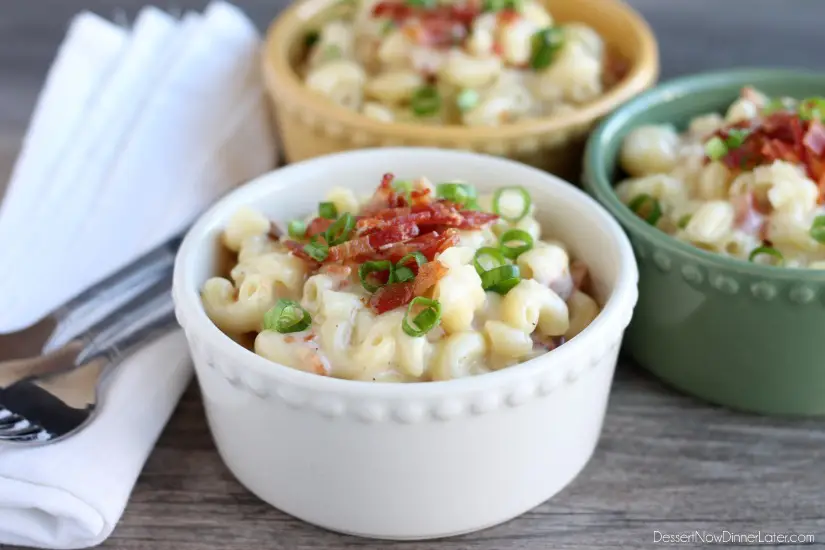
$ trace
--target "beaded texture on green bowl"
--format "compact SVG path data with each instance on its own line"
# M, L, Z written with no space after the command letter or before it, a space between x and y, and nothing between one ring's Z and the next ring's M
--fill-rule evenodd
M643 124L672 123L681 132L694 116L714 112L724 113L744 86L750 85L772 96L809 97L825 93L825 74L779 69L744 69L683 77L661 85L625 104L599 125L587 142L583 178L586 189L620 221L633 245L640 271L640 298L625 340L628 350L640 364L672 386L709 401L742 410L779 415L825 415L825 270L801 270L754 264L705 251L678 240L648 225L622 204L612 187L622 176L617 164L622 140L630 130Z

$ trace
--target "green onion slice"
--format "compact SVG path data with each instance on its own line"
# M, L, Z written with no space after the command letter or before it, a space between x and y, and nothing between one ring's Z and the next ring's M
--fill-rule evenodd
M733 128L727 131L727 136L725 143L727 150L735 149L741 146L747 138L751 131L746 129Z
M553 61L557 53L564 44L564 35L562 29L555 27L549 27L536 32L531 39L531 47L532 49L530 63L531 67L535 70L541 70L547 68Z
M305 45L307 48L311 48L313 46L319 41L320 35L318 31L313 30L306 33L304 39Z
M762 109L762 115L769 115L773 114L777 112L786 111L790 110L790 106L786 99L778 98L774 98L767 102L767 103Z
M322 218L333 220L337 218L338 213L335 204L331 202L323 202L319 204L319 216Z
M437 4L436 0L406 0L406 4L411 7L425 8L426 9L435 7Z
M813 97L804 99L800 102L798 110L799 117L804 120L814 120L825 121L825 97Z
M689 214L685 214L678 219L677 226L678 228L683 229L688 225L693 215Z
M415 276L414 272L410 268L406 267L397 267L393 269L391 280L388 282L404 282L412 280Z
M483 0L482 5L482 11L490 12L491 11L499 11L504 8L506 4L506 0Z
M402 180L395 180L391 185L394 191L401 193L405 193L407 194L411 193L412 189L412 184L410 181Z
M350 213L346 212L329 227L325 233L325 239L329 246L334 246L342 243L348 240L356 224L355 219Z
M521 220L529 214L531 205L531 198L527 190L520 186L502 187L496 191L493 197L492 204L493 213L498 215L507 221L515 223ZM521 202L520 209L515 215L509 215L513 212L505 213L505 204L502 204L502 199L508 196L518 196Z
M784 258L782 254L776 249L772 247L768 246L761 246L752 250L748 258L749 262L755 262L756 258L763 255L771 256L775 260L773 265L781 266L784 262Z
M370 281L370 275L374 273L384 272L385 271L389 272L388 277L388 282L393 280L393 273L394 271L392 262L385 260L381 260L379 261L374 261L366 262L359 267L359 278L362 285L368 292L375 292L379 287L383 286L383 283L375 283Z
M471 110L480 102L480 95L476 90L470 89L464 89L456 96L456 102L458 109L462 112L466 112Z
M482 289L493 291L503 295L518 284L521 280L519 266L511 265L503 265L487 271L481 274Z
M307 229L306 225L303 221L299 220L291 220L288 225L288 232L289 236L295 239L301 239L305 237Z
M452 182L440 183L436 185L436 197L448 200L462 206L471 202L477 198L477 193L475 188L471 184Z
M405 333L413 337L419 337L424 335L437 325L441 316L441 306L438 300L430 299L423 297L416 297L410 302L402 322L402 328ZM425 308L421 311L410 321L413 311L417 307Z
M477 250L473 258L473 264L477 272L481 276L486 272L506 264L508 263L506 258L500 249L491 247L482 247Z
M437 89L433 86L424 86L415 91L411 101L411 109L416 116L423 117L434 115L441 109L441 98Z
M306 244L303 248L306 253L315 260L322 263L327 257L329 253L329 246L324 242L319 239L317 235L311 238L310 243Z
M815 218L813 222L809 231L810 236L815 240L821 244L825 244L825 215L820 215Z
M504 4L506 9L508 9L519 12L523 11L524 5L524 0L505 0Z
M728 147L725 141L718 136L715 136L705 143L705 155L712 160L718 160L725 156L728 152Z
M633 198L627 206L650 225L655 225L662 216L662 211L659 201L648 194L643 193Z
M523 253L529 250L533 247L533 239L530 234L525 231L518 229L510 229L501 235L500 240L500 249L503 255L508 258L514 259Z
M405 266L409 265L410 260L414 260L419 267L424 264L427 263L427 259L424 254L418 251L415 251L404 256L397 262L396 266Z
M312 320L310 314L296 301L285 299L279 299L275 306L269 310L264 314L263 325L265 330L270 330L282 333L290 333L303 331L310 326Z

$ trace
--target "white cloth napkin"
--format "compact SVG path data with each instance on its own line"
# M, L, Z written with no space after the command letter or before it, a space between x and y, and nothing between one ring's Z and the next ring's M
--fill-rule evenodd
M216 0L202 13L186 13L179 21L154 7L142 9L130 31L86 12L73 20L44 85L0 212L0 288L14 288L17 292L0 292L0 334L28 326L83 289L184 228L208 205L234 186L271 169L276 163L276 145L258 69L259 35L249 20L232 5ZM184 337L177 331L141 349L118 366L99 416L86 430L64 441L36 448L0 447L0 543L49 548L82 548L97 545L111 534L125 507L139 472L192 374Z
M49 548L82 548L97 545L109 536L122 514L134 484L157 438L190 378L191 370L186 341L181 332L177 331L142 349L127 359L113 375L105 408L98 418L79 434L51 446L19 449L0 447L0 543Z
M258 67L259 36L254 26L239 10L221 1L210 4L202 15L188 13L180 23L153 7L143 9L119 54L109 67L99 89L91 93L85 105L64 104L66 110L84 110L50 168L15 170L28 178L13 177L0 219L0 266L15 266L11 269L0 268L0 288L37 289L30 292L0 293L0 333L11 332L31 325L77 293L187 226L204 208L235 185L268 170L275 164L276 145L269 123ZM243 163L218 154L243 133L248 150L231 149L244 155ZM37 164L37 142L26 141L31 152L19 161ZM56 96L48 90L41 95L40 104ZM52 73L65 68L54 66Z

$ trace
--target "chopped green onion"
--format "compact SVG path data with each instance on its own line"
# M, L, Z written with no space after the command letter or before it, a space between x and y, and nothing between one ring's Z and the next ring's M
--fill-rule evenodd
M405 333L412 337L418 337L423 336L437 325L441 316L441 304L436 300L423 297L416 297L410 302L402 322L402 328ZM419 313L410 321L410 317L417 306L426 308Z
M497 214L507 221L515 223L521 220L529 214L531 205L531 198L527 190L520 186L512 186L498 189L493 196L492 205L493 213ZM504 211L502 202L502 198L507 194L516 194L520 196L521 202L521 210L516 214L512 216L508 216Z
M391 32L396 26L394 20L388 18L382 25L380 32L382 36L385 36Z
M482 5L482 11L490 12L491 11L499 11L505 8L506 0L483 0Z
M781 266L784 262L784 258L782 254L776 249L772 247L768 246L761 246L752 250L748 258L750 262L755 262L756 258L763 255L770 256L775 259L774 265Z
M395 180L391 185L392 189L397 192L407 194L411 193L412 189L412 184L410 181L402 180Z
M473 258L473 264L477 272L481 277L485 272L507 264L507 260L506 258L500 249L491 247L482 247L477 250Z
M533 239L530 234L525 231L518 229L510 229L501 235L500 240L500 249L503 255L508 258L514 259L523 253L529 250L533 247ZM511 246L512 242L516 245Z
M318 31L313 30L306 33L304 39L305 47L310 48L315 45L319 41L320 35Z
M655 225L662 216L662 211L659 201L647 194L639 194L630 201L628 207L644 220L651 225Z
M392 278L389 282L405 282L414 279L415 275L411 268L405 267L397 267L393 269Z
M462 206L469 203L477 198L477 193L475 188L469 184L453 182L448 182L444 183L440 183L436 185L436 197L450 201Z
M331 202L323 202L319 204L319 216L322 218L333 220L337 218L338 213L335 204Z
M811 97L801 101L798 109L798 113L801 119L806 120L814 120L825 121L825 97Z
M705 143L705 155L712 160L718 160L725 156L728 152L728 147L724 140L722 140L719 136L715 136Z
M416 116L423 117L434 115L441 109L441 98L437 89L433 86L424 86L415 91L411 101L411 109Z
M407 266L410 260L415 260L416 264L420 266L427 263L427 259L424 254L418 251L415 251L404 256L397 262L397 266Z
M406 4L411 7L425 8L426 9L435 7L437 4L436 0L406 0Z
M299 220L291 220L288 225L288 232L289 236L295 239L301 239L305 237L307 229L306 225L303 221Z
M552 62L564 43L564 35L562 30L557 27L548 27L537 32L532 36L531 45L532 50L530 62L531 67L535 70L541 70L547 68Z
M825 215L820 215L815 218L813 222L809 231L810 236L815 240L821 244L825 244Z
M690 221L692 217L692 215L690 214L686 214L679 218L679 219L677 223L677 227L681 229L683 229L687 226Z
M380 261L373 261L367 262L361 265L358 272L360 281L363 287L370 292L375 292L383 283L375 284L369 280L371 274L387 271L388 273L388 282L393 279L393 264L387 260L382 260Z
M747 129L732 128L727 131L727 137L725 141L725 144L728 150L734 149L740 147L744 142L747 138L751 132Z
M456 102L458 109L462 112L466 112L471 110L480 102L480 95L476 90L470 89L464 89L457 95Z
M354 217L350 213L346 212L328 228L325 233L325 239L329 247L330 246L334 246L342 243L348 240L356 224Z
M310 257L319 262L323 262L327 257L329 253L329 246L318 238L318 235L312 237L310 243L304 246L303 249Z
M269 310L264 314L263 325L265 330L275 331L281 333L292 333L302 331L309 327L312 321L311 316L298 302L286 299L279 299L275 306Z
M519 267L515 265L503 265L487 271L481 274L482 289L492 291L504 295L521 281Z
M508 9L519 12L523 11L524 5L524 0L505 0L505 9Z
M762 115L769 115L773 114L777 112L789 110L789 106L786 100L781 98L774 98L769 101L762 109Z

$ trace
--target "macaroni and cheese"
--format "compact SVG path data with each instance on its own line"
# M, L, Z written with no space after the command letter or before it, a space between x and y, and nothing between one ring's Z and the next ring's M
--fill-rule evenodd
M202 287L202 300L208 316L224 332L240 343L248 338L257 354L283 365L321 375L358 380L405 382L445 380L488 372L519 363L549 351L582 332L601 310L588 291L588 270L561 242L541 239L541 227L534 217L530 196L523 187L505 187L488 196L478 196L474 187L464 182L397 181L388 173L374 194L361 200L346 188L332 188L316 212L304 219L290 221L285 232L256 210L240 209L222 231L222 244L237 256L227 276L209 278Z
M615 188L621 200L647 222L677 238L707 250L752 262L801 268L825 268L825 128L825 98L810 98L800 101L785 98L771 99L753 88L745 88L724 115L713 113L693 118L686 131L680 134L671 125L649 125L634 129L625 138L620 154L620 164L630 177Z

